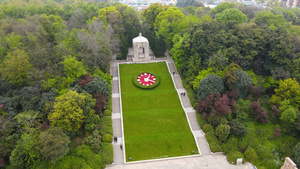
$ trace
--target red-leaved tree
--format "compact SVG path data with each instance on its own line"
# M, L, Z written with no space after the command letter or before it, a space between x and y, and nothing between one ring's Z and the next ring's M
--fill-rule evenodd
M89 83L92 81L93 81L94 78L92 76L91 77L89 73L83 76L78 79L78 84L83 88Z
M215 102L215 101L219 100L221 96L220 95L219 93L214 93L212 92L211 94L207 96L204 100L198 102L198 104L197 111L204 116L202 117L207 120L208 119L210 114L212 111L213 106Z
M106 98L103 94L99 93L98 94L94 94L93 97L95 99L96 99L95 111L100 114L101 118L103 115L102 110L105 108L106 104Z
M256 102L252 102L250 105L251 109L256 121L258 121L258 120L262 123L268 123L269 121L269 117L267 113L264 109L265 108L261 107L259 102L258 101Z
M216 113L218 116L222 116L227 115L230 113L231 113L230 102L230 100L226 94L224 94L219 100L215 102L214 107L216 111Z

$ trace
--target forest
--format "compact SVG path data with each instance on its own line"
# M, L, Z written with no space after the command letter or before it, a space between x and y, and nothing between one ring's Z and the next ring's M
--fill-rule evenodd
M111 89L110 62L112 55L116 54L118 59L125 59L133 39L140 31L147 38L156 57L163 57L167 49L175 63L194 108L196 109L199 123L206 136L212 152L223 152L227 155L228 161L233 163L241 157L260 168L281 168L285 157L290 157L300 166L300 114L299 110L300 100L300 8L288 9L280 7L274 2L272 8L261 8L228 2L222 3L212 10L194 1L179 1L178 7L163 5L156 3L141 12L119 3L77 1L71 0L2 0L0 4L0 142L0 167L13 168L101 168L113 162L111 104Z

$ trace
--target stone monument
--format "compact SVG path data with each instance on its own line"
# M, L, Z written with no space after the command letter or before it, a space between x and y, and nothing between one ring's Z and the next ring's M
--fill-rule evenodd
M286 157L285 160L284 165L280 168L283 169L297 169L297 167L295 163L288 157Z
M138 34L140 35L132 40L133 46L133 48L129 48L127 58L128 61L135 61L133 62L140 61L150 61L154 56L149 46L149 42L146 38L142 36L142 33L140 33Z

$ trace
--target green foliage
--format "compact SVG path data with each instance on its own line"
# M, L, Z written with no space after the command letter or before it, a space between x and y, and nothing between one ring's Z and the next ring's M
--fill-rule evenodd
M39 141L40 153L43 159L52 162L50 163L55 163L60 160L67 154L69 149L68 145L70 142L70 140L68 136L63 132L62 128L58 127L51 127L51 128L43 132L39 135Z
M234 84L234 86L238 89L239 97L240 98L241 98L245 99L247 95L247 93L249 89L253 84L253 82L251 76L246 73L247 72L235 70L234 73L237 75L238 79L237 83Z
M11 167L18 168L29 168L35 165L35 164L39 159L40 157L36 149L36 140L32 135L24 133L14 149L11 153L10 159Z
M21 49L22 44L21 39L22 38L18 35L14 35L16 34L14 32L10 34L5 38L8 46L9 46L10 50L19 49Z
M270 104L280 105L280 102L284 100L285 99L290 100L291 104L297 106L296 99L299 94L300 88L299 83L294 79L288 78L290 79L286 79L283 81L281 80L279 85L280 86L273 91L275 91L275 95L273 95L269 101Z
M106 98L106 100L108 100L110 95L110 88L107 82L99 76L95 76L93 81L87 84L84 88L85 90L91 94L96 94L100 93L103 94Z
M103 164L105 165L113 163L113 156L114 158L113 149L113 145L110 143L104 143L101 145L100 152L102 159Z
M236 120L232 121L229 121L229 124L231 128L230 129L230 133L237 136L241 137L245 134L247 133L247 129L244 124Z
M222 80L219 76L211 74L209 75L200 81L199 85L197 89L198 96L197 94L197 96L199 100L202 100L206 98L211 92L222 93L223 93L224 89L223 81Z
M203 132L206 133L211 131L214 130L211 124L205 124L202 128Z
M244 156L240 151L237 151L236 150L228 152L227 157L228 162L231 163L236 164L237 158L243 158L243 161L245 161Z
M24 112L20 113L13 118L17 121L17 123L19 128L22 130L24 129L27 132L32 131L34 126L35 127L38 124L41 117L41 116L40 112L36 111L29 110L29 111Z
M67 155L68 156L64 156L64 158L55 165L52 165L52 168L56 168L73 169L91 169L91 168L86 162L84 159L79 157Z
M113 132L112 125L112 120L110 116L103 116L100 120L100 124L99 128L100 132L100 136L101 134L102 136L107 133L107 134L111 134L112 136Z
M234 8L235 6L235 4L234 3L224 2L222 3L221 3L215 7L215 8L211 10L211 13L218 14L216 13L220 13L227 9Z
M113 138L111 134L104 134L102 137L102 142L111 143Z
M253 163L257 161L258 157L257 153L256 153L255 149L251 148L253 147L248 147L244 153L245 158L249 161Z
M14 85L17 86L23 85L27 80L29 76L29 71L32 70L32 66L30 62L29 61L29 57L26 52L18 49L8 53L6 58L3 62L0 67L0 73L5 80Z
M236 137L230 136L232 137L229 137L227 141L224 143L222 145L223 152L226 154L233 151L239 151L238 146L238 138Z
M291 107L287 109L281 113L280 120L281 120L286 123L294 123L297 118L297 110L296 112L295 108Z
M300 142L298 142L294 148L293 151L293 160L296 164L298 167L300 163Z
M230 126L226 124L221 124L217 126L215 130L215 133L217 137L218 137L220 141L224 142L226 141L228 136L229 136L230 132Z
M183 46L188 45L188 43L186 42L189 38L189 33L188 35L187 33L182 36L179 35L181 34L175 34L172 40L173 44L173 45L169 52L171 56L174 61L175 65L178 70L181 68L182 61L184 53Z
M247 16L242 12L238 9L236 8L232 8L228 9L225 9L222 13L218 13L215 17L215 20L218 22L222 22L220 21L227 23L229 22L227 21L237 21L239 23L246 23L247 21Z
M221 145L222 144L221 141L218 141L220 140L216 137L215 132L214 130L211 131L206 133L205 136L209 145L211 152L219 152L223 151Z
M84 144L75 149L73 154L75 155L73 156L79 157L85 160L85 161L90 167L91 168L104 168L104 166L102 162L101 156L93 152L93 150L88 146Z
M50 103L55 101L55 98L58 94L53 87L48 93L43 93L38 104L38 110L43 111L45 111L46 105Z
M98 68L97 67L94 71L93 76L99 76L106 81L109 85L110 86L112 78L108 73L104 73L103 71Z
M193 87L194 91L197 91L197 87L199 86L200 81L206 77L211 74L217 75L217 76L221 77L223 76L225 72L221 71L220 71L216 73L213 70L213 68L210 68L202 70L198 73L198 76L196 76L193 82Z
M66 76L72 78L70 79L74 79L74 81L78 78L86 74L87 73L82 63L82 62L75 60L77 59L73 56L69 55L67 58L66 56L63 62L64 69Z
M224 82L225 87L228 89L232 89L236 86L233 85L236 84L238 82L239 78L237 74L236 73L235 74L236 70L241 71L242 69L238 64L232 63L227 67L227 69L223 77L222 78Z
M103 112L104 116L111 116L112 115L112 111L108 109L105 109Z
M254 70L252 70L245 71L247 74L251 76L253 83L253 85L257 85L259 79L257 78L259 78L258 75L257 75L252 71Z
M85 98L84 94L78 94L77 92L69 90L68 92L56 98L54 103L53 104L53 108L48 116L48 118L52 125L59 126L63 127L65 130L72 131L78 131L81 126L83 123L85 117L82 109L85 105Z
M172 40L175 34L179 33L183 30L187 28L188 28L189 24L187 17L177 8L175 7L170 7L166 10L168 11L163 11L158 14L155 20L154 27L156 31L156 36L158 36L162 37L169 46L170 48Z
M251 22L255 22L257 25L266 24L273 30L279 26L281 26L285 27L287 25L286 21L283 16L284 15L275 15L270 11L261 11L257 13L256 17L251 20Z
M99 153L100 149L101 141L101 137L98 130L95 130L92 134L92 135L87 137L85 141L86 143L87 144L91 146L96 153Z

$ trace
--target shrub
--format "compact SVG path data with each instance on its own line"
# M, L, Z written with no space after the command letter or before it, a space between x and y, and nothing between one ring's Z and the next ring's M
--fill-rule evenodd
M106 99L104 95L99 93L97 94L93 94L93 98L96 99L95 110L96 112L100 114L101 118L103 115L102 110L105 108L106 104Z
M277 127L274 133L273 134L274 139L277 139L280 135L281 137L281 131L283 131L279 128L281 127Z
M238 140L238 148L241 152L245 152L246 148L248 147L249 143L248 139L245 137L241 138Z
M230 126L226 124L222 124L218 125L218 126L215 131L216 136L218 137L220 141L225 142L230 133Z
M218 127L216 126L223 124L228 124L228 122L226 118L225 117L221 117L216 115L212 115L208 120L210 124L214 127Z
M103 111L104 116L111 116L112 115L112 111L108 109L107 109Z
M108 109L112 111L112 98L110 98L106 103L106 109Z
M215 134L214 130L211 131L206 133L205 136L209 145L211 152L219 152L223 151L221 145L222 144L217 138Z
M259 121L263 123L268 123L269 121L269 117L267 113L264 109L265 108L261 107L259 102L258 101L256 102L252 102L250 105L251 109L256 121Z
M201 114L202 114L204 119L209 119L210 115L211 112L214 104L216 100L219 100L221 96L220 95L219 93L211 93L203 100L198 102L198 104L197 111Z
M291 107L287 109L281 113L280 120L281 120L286 123L294 123L294 122L297 118L297 114L296 110L292 107Z
M247 131L247 129L244 124L240 123L239 121L233 120L235 121L230 121L229 124L231 128L230 129L230 133L237 136L241 136L240 137L244 135Z
M113 163L113 155L114 157L113 150L113 145L109 143L104 143L101 145L100 152L100 153L102 157L102 163L105 165Z
M223 81L222 80L219 76L211 74L209 75L200 81L199 86L197 88L197 96L199 100L202 100L206 98L211 92L222 93L223 93L224 89Z
M111 143L112 141L112 135L110 134L104 134L102 137L102 142Z
M205 124L202 128L203 132L206 133L211 131L214 130L211 124Z
M78 147L74 150L74 156L79 157L85 160L85 161L90 167L91 168L104 168L104 166L102 162L101 156L93 152L93 150L87 145L84 144Z
M231 137L226 141L227 142L222 144L222 148L224 153L227 153L231 151L236 151L240 150L238 148L238 138L236 137Z
M89 83L93 81L94 78L91 76L90 75L89 73L83 76L78 79L78 84L83 88Z
M87 137L85 141L86 143L87 144L91 146L96 153L98 153L100 150L101 141L101 137L98 130L95 130L92 135Z
M85 160L79 157L71 156L68 155L66 156L60 161L56 164L51 166L51 167L48 168L56 168L73 169L88 169L92 168L85 162Z
M228 162L235 164L236 164L237 158L243 158L243 161L245 161L244 156L240 151L234 150L229 152L228 151L227 158Z
M249 161L253 163L257 161L258 156L255 150L256 149L251 148L253 147L248 147L244 153L245 158Z
M106 100L108 100L110 96L110 88L108 83L99 76L95 76L92 82L88 83L84 88L85 90L91 94L96 94L100 93L104 95L106 98Z
M102 136L107 133L112 135L113 133L112 124L112 120L110 116L104 116L100 119L99 132L100 130L100 135Z
M193 104L193 108L196 110L199 104L199 102L198 104L197 102Z
M214 105L216 112L217 115L220 116L229 115L227 114L231 113L231 109L229 105L229 99L227 95L225 94L217 101L216 101Z
M248 91L251 86L253 83L251 76L246 73L247 72L235 70L234 73L237 74L238 78L238 80L236 84L233 85L238 88L239 98L241 98L245 99Z

